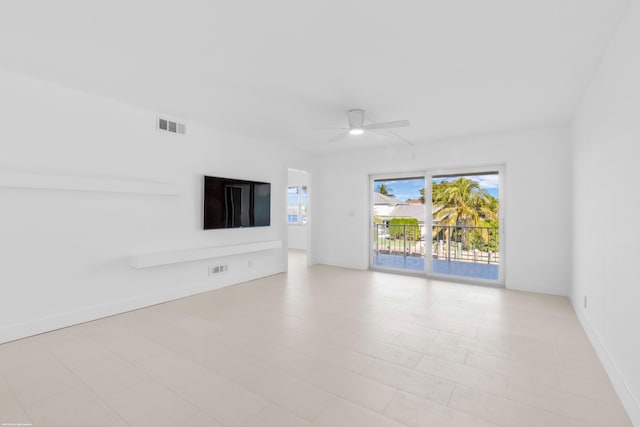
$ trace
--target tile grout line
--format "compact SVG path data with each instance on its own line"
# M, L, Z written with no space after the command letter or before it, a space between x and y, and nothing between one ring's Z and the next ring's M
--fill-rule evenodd
M11 394L22 410L24 414L28 419L32 424L34 422L33 421L32 417L27 410L26 407L22 401L18 398L12 385L8 382L2 377L0 377L0 380L4 381L9 390Z

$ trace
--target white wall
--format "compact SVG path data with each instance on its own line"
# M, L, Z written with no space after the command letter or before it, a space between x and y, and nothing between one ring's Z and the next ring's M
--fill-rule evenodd
M187 136L156 132L155 126L156 113L9 73L0 72L0 115L3 119L0 148L0 342L6 341L119 312L283 271L287 268L285 249L137 270L129 266L127 257L137 254L281 239L285 247L287 164L299 160L297 154L263 143L187 122ZM264 228L202 231L201 218L201 181L204 174L272 182L272 226ZM13 188L7 187L6 172L32 174L57 175L97 178L102 182L143 180L164 182L176 188L179 196ZM227 262L230 271L218 277L208 277L208 264Z
M472 166L505 163L506 221L506 286L511 289L566 295L569 291L571 266L571 224L570 149L568 128L561 127L549 129L496 134L427 144L413 147L405 146L344 153L319 160L319 172L314 173L314 193L313 262L362 269L368 268L369 258L368 232L369 214L369 174L417 171L436 168Z
M308 228L307 224L288 224L288 248L306 250L308 246ZM309 182L308 173L304 171L289 169L288 174L288 186L308 186Z
M640 228L637 223L640 210L640 191L638 187L638 167L640 156L640 31L640 5L634 1L611 43L600 67L575 117L573 128L573 145L575 196L574 201L574 281L571 295L574 307L600 355L635 426L640 426L640 292L638 266L640 259ZM586 310L583 303L585 295L589 298Z

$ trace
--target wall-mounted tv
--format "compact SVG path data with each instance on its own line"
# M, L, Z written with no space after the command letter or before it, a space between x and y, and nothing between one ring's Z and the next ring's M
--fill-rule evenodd
M270 226L270 209L271 183L208 176L204 176L204 202L203 225L204 229L213 229Z

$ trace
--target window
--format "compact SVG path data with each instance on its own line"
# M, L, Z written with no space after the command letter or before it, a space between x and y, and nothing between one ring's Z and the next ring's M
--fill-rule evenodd
M288 186L288 197L287 220L289 224L307 224L307 186Z
M475 167L380 175L370 176L372 234L369 234L371 252L370 267L394 271L417 271L434 278L453 277L473 283L487 284L493 286L504 286L505 245L503 228L504 216L504 194L503 190L504 168L501 164Z

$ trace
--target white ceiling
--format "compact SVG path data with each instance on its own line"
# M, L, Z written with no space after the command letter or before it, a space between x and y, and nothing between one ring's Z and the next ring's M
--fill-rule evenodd
M569 121L629 0L418 0L414 1L362 0L275 0L267 1L159 0L1 0L0 5L0 68L10 70L134 104L187 120L192 120L268 141L317 152L405 143L396 138L377 135L345 138L333 144L325 143L338 132L316 129L312 126L345 126L348 108L363 108L374 121L409 119L412 127L395 131L416 144L435 139L556 124Z

